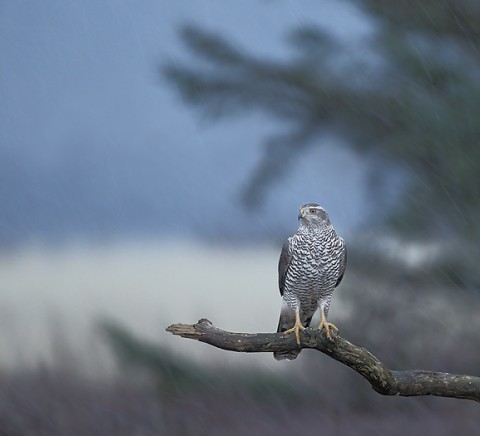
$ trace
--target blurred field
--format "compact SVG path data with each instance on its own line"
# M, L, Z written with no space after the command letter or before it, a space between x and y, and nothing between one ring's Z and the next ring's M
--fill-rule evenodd
M316 352L307 350L294 362L277 362L269 355L252 355L225 352L203 344L171 336L163 330L171 322L193 322L206 316L218 326L233 331L274 331L277 322L279 299L276 283L277 250L274 246L258 249L205 246L172 242L95 247L79 246L66 249L43 249L38 247L2 254L0 261L1 317L0 434L83 435L97 434L136 435L176 434L235 435L251 434L272 435L319 431L323 434L415 435L430 432L441 435L474 434L480 430L477 405L469 401L434 398L385 398L377 394L353 371ZM480 333L479 295L445 282L432 266L411 271L408 266L363 256L354 249L345 281L335 296L330 318L339 325L343 336L375 353L393 369L423 369L478 374ZM128 330L115 349L97 326L108 319ZM126 344L131 348L127 353L120 351Z
M0 337L1 344L0 361L4 367L35 364L41 361L50 361L55 347L51 338L61 334L73 353L78 353L79 364L92 364L89 349L98 347L94 323L105 318L120 322L138 334L199 358L245 360L240 356L206 349L203 345L182 341L165 332L165 326L177 322L193 323L202 317L207 317L223 328L238 331L272 331L276 328L280 299L276 284L277 252L274 248L247 248L211 247L179 242L144 243L94 247L76 246L61 249L33 247L0 255L1 321L2 325ZM249 361L260 362L264 356L250 356Z

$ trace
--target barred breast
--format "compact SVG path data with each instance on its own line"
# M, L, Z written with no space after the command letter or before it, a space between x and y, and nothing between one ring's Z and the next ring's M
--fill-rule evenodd
M316 309L320 306L321 318L319 328L325 328L327 337L331 338L329 328L338 329L335 325L326 321L333 292L337 285L341 282L346 266L347 256L344 241L336 233L325 210L316 203L307 203L300 208L298 218L300 223L297 232L286 240L281 251L278 268L279 272L279 287L282 298L282 305L277 332L295 332L297 344L300 345L299 330L309 326ZM275 352L274 357L278 360L288 359L293 360L300 354L301 348L283 352Z
M298 232L292 236L290 241L291 261L285 281L284 300L292 309L296 308L298 300L300 304L302 323L312 316L318 307L319 300L325 300L326 304L325 309L327 311L340 272L343 241L336 234L332 227L331 229L306 232Z

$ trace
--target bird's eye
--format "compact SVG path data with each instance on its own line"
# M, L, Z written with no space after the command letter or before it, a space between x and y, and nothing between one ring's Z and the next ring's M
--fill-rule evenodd
M312 208L313 209L309 209L309 212L312 214L316 214L317 212L317 210Z

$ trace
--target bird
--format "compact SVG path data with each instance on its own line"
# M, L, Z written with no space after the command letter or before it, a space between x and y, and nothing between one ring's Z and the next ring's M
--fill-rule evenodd
M300 332L308 328L316 310L320 309L320 323L317 329L324 330L328 339L333 340L332 332L338 333L338 328L333 324L327 321L328 314L333 293L336 287L341 283L346 269L347 257L346 245L343 238L339 237L331 223L326 210L316 203L307 203L300 207L298 216L299 226L295 234L287 238L282 248L278 266L278 283L282 299L281 310L277 333L282 332L286 335L295 333L297 343L300 348ZM299 348L285 352L274 352L275 359L280 360L287 359L292 360L296 358L302 349Z

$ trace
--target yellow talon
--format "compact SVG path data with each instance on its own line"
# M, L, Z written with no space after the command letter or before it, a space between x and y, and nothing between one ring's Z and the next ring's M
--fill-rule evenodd
M296 312L296 318L295 323L293 327L285 331L284 334L285 335L295 332L296 340L297 344L299 345L301 344L300 339L300 331L304 331L305 329L301 322L299 314L299 310L297 307Z
M320 322L318 329L320 330L325 329L327 338L332 341L332 335L331 337L330 329L332 329L336 331L334 332L338 332L339 329L334 324L327 321L324 312L323 308L321 308L320 313L321 317Z

